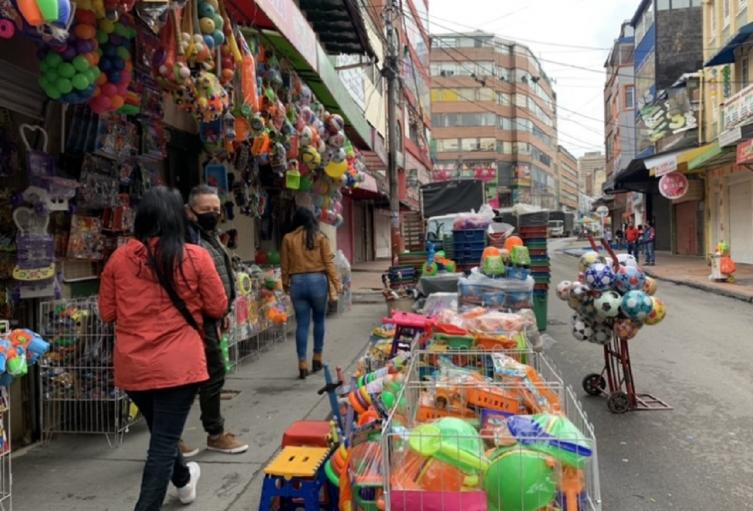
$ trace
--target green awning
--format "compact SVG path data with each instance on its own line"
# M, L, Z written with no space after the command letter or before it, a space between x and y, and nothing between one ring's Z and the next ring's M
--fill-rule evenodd
M688 170L692 170L708 166L726 163L734 160L735 156L735 151L732 149L719 147L719 143L715 142L708 145L705 151L695 157L688 162Z

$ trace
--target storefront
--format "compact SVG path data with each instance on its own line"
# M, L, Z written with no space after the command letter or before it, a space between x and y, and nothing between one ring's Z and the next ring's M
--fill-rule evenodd
M721 240L730 244L732 258L737 262L753 264L753 173L745 166L734 164L728 164L710 169L707 174L708 213L709 241L707 249L711 252Z
M163 13L129 12L128 4L117 4L111 13L80 5L70 21L70 37L60 26L42 39L35 30L19 25L13 37L0 46L0 204L0 318L37 331L52 344L50 356L41 360L39 373L17 380L11 388L15 445L57 432L123 433L132 419L127 397L112 385L112 329L99 320L96 305L98 276L112 252L129 239L139 198L153 185L177 187L185 199L192 187L203 182L217 188L222 201L221 240L237 262L239 298L234 307L228 342L240 342L286 322L291 307L279 284L279 246L297 207L310 207L334 245L342 226L367 234L352 245L351 258L374 258L374 202L360 194L381 194L368 172L359 148L368 150L369 128L343 88L313 31L293 2L260 2L253 10L268 30L284 24L284 34L239 29L250 18L231 1L190 0L186 6ZM197 27L182 16L185 9L197 9L202 16Z

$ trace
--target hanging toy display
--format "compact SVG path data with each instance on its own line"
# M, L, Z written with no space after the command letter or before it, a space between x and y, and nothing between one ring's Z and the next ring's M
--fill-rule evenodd
M54 24L60 27L66 27L72 13L71 5L69 0L18 0L16 3L20 13L28 25L35 27L40 27L43 25L50 25Z
M137 31L131 26L131 20L123 15L116 23L107 18L99 20L97 36L102 54L99 64L102 73L97 80L98 89L94 96L89 103L92 110L99 114L118 110L124 106L128 92L128 87L132 78L133 64L131 52L132 43Z
M40 72L39 85L49 98L55 100L73 104L86 102L95 94L97 81L101 74L98 64L100 60L97 37L96 18L94 11L80 9L76 11L75 22L65 43L47 47L40 52Z

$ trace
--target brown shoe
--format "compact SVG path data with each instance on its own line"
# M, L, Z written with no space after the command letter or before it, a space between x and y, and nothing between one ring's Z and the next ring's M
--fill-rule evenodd
M218 452L226 454L239 454L247 451L249 446L238 441L236 435L227 432L215 437L209 435L207 438L207 449L210 451Z
M199 453L199 448L193 448L187 444L183 440L179 440L179 447L180 451L184 458L191 458L195 456Z
M307 364L305 360L301 361L299 361L299 379L304 380L308 375L308 368Z
M322 359L322 354L320 353L314 353L312 363L311 373L315 373L321 370L323 366Z

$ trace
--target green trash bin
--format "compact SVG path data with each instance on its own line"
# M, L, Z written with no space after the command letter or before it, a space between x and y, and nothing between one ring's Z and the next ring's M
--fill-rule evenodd
M534 302L534 311L536 318L537 322L537 326L540 332L544 332L547 326L548 308L548 294L541 294L535 293L533 298Z

